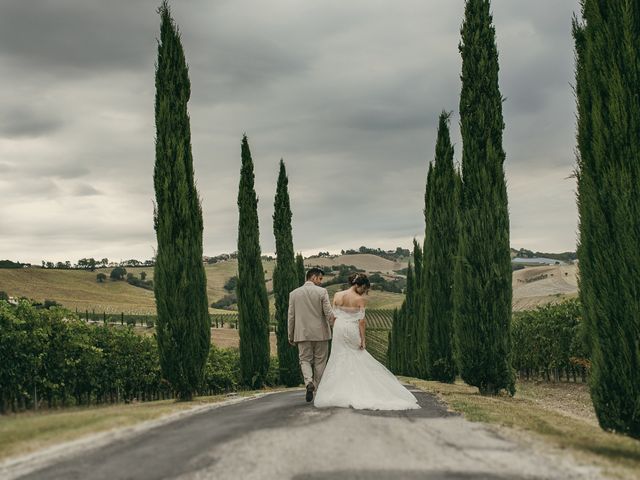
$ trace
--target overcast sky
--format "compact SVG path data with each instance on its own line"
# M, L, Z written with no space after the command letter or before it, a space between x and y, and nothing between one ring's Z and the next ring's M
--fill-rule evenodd
M241 136L247 132L255 164L263 253L274 251L271 217L279 161L283 157L289 174L295 248L308 254L363 245L382 248L409 247L413 236L423 237L423 201L427 163L433 159L438 115L442 109L454 112L451 126L457 161L461 158L458 106L461 63L458 47L464 0L334 0L312 1L173 0L172 12L181 30L192 83L190 109L195 172L204 212L204 254L214 255L235 250ZM1 0L0 11L0 258L34 262L78 259L87 256L112 259L151 258L155 241L152 220L154 145L154 66L159 28L158 0ZM574 165L575 121L571 19L579 0L493 0L492 5L500 55L500 83L504 101L505 143L512 247L546 251L575 250L577 223L574 180L570 178Z

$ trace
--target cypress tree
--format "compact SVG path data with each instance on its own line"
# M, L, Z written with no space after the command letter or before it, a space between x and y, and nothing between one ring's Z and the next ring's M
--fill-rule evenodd
M389 367L391 371L397 375L408 375L408 370L410 351L409 333L410 317L410 313L413 303L413 285L414 281L413 266L409 264L407 275L407 285L405 291L405 298L399 310L394 310L392 329L390 333L390 344L388 348L389 354Z
M303 256L299 253L296 257L296 264L299 287L305 283L306 279L306 275Z
M156 199L154 225L157 237L157 254L154 279L154 287L157 310L157 338L162 375L168 380L180 400L190 400L200 385L210 346L210 321L206 289L206 278L202 260L203 250L202 242L203 224L201 205L195 185L187 104L190 96L190 80L179 32L170 14L169 5L165 0L158 11L161 17L161 30L155 79L156 88L155 107L156 141L156 158L154 172L154 183Z
M399 309L395 308L392 315L392 325L390 330L388 333L387 363L389 370L395 373L399 372L398 371L397 346L398 324L398 310Z
M425 213L426 225L424 254L425 314L426 347L423 361L426 365L428 379L452 383L455 379L455 366L452 345L453 321L453 272L458 240L458 203L456 187L456 172L453 164L454 150L450 140L449 127L449 114L443 111L440 117L434 164L430 164L428 174Z
M419 353L423 349L419 342L425 341L422 333L424 329L424 318L423 299L424 295L423 284L423 253L422 248L414 238L413 244L414 248L413 252L414 272L412 290L410 294L412 298L412 310L409 323L408 340L408 353L407 374L416 377L420 377L422 372L422 364Z
M470 385L477 386L482 394L496 394L503 388L515 394L514 376L510 363L510 336L512 285L510 254L508 203L503 164L506 157L502 145L503 121L501 96L498 83L498 55L489 0L467 0L459 48L462 58L462 88L460 100L461 131L463 140L460 242L455 270L455 328L456 350L461 376Z
M417 352L419 364L419 378L428 379L428 354L427 350L428 346L428 320L427 311L427 297L430 280L428 276L429 270L429 266L428 262L429 258L428 252L427 235L425 235L423 247L423 255L422 278L423 287L422 292L422 315L423 321L418 334L419 335ZM428 209L431 204L431 190L433 183L433 167L431 162L429 162L427 174L427 178L425 190L425 207L424 211L425 221L425 232L430 232Z
M582 0L582 21L574 20L573 33L576 51L576 92L578 116L577 132L578 150L577 164L579 227L580 296L592 364L590 380L591 395L600 426L640 439L640 297L640 254L637 249L640 244L640 88L640 3L620 0L597 1Z
M409 264L407 275L407 279L406 296L400 311L402 328L399 346L399 351L401 370L401 375L409 375L410 369L410 365L412 354L411 336L412 330L412 322L414 314L414 300L415 302L414 287L415 283L414 268L412 264Z
M238 242L238 280L237 287L239 327L240 375L242 383L256 389L264 385L269 366L269 306L259 240L259 227L257 207L258 202L254 186L254 168L247 138L245 134L242 139L241 152L242 163L238 197L239 217Z
M289 296L290 292L299 286L299 278L293 245L291 221L292 215L288 190L288 180L284 163L281 159L273 215L277 262L273 275L273 287L275 299L275 311L277 327L277 338L280 382L289 387L298 385L302 383L302 378L299 366L298 349L288 343L288 318Z

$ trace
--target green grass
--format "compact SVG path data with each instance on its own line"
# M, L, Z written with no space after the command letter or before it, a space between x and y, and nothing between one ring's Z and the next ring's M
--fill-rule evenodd
M27 412L0 417L0 460L13 456L24 455L42 448L77 439L87 435L123 427L127 427L201 405L220 402L228 398L223 395L198 398L190 402L178 402L171 400L94 407L72 408L56 411ZM253 391L239 392L239 396L249 396L259 392Z
M481 396L476 389L460 383L452 385L407 378L403 380L437 396L453 410L462 413L468 420L494 424L527 432L558 448L566 450L582 461L601 467L606 474L620 479L636 479L640 470L640 441L614 433L604 431L597 425L586 385L561 383L555 384L538 384L531 382L522 382L517 385L518 392L515 397L503 396Z

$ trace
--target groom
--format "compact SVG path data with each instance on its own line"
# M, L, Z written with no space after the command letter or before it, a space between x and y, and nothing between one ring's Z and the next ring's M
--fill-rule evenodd
M328 359L328 342L331 337L331 327L335 319L332 311L327 290L321 287L324 272L318 268L311 268L306 275L306 284L292 291L289 297L288 324L288 337L290 345L298 345L300 364L306 387L306 402L312 401L314 392L320 381Z

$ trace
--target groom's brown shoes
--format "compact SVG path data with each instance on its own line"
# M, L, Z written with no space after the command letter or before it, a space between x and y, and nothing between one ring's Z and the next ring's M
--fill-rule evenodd
M305 398L307 402L311 402L313 399L315 388L314 384L312 383L310 383L306 385L306 394Z

